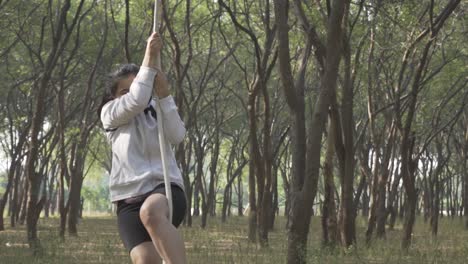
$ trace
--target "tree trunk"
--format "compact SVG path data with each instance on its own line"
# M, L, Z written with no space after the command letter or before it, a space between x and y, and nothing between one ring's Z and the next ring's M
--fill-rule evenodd
M249 179L248 183L249 187L249 202L248 209L249 207L248 218L249 218L248 223L248 238L250 242L256 242L257 226L257 215L256 198L255 175L255 165L253 159L254 158L251 158L249 164Z
M356 195L355 195L353 203L354 205L354 215L355 219L358 213L359 206L361 203L361 209L364 210L364 206L361 201L361 198L366 194L362 194L366 192L367 184L366 177L363 175L361 175L361 176L358 187L356 191Z
M228 209L230 208L229 204L232 203L232 184L234 181L232 173L233 163L234 163L235 151L234 142L238 143L237 141L233 141L232 146L231 144L231 149L227 163L226 176L227 181L228 181L224 189L223 194L223 201L221 213L221 220L224 224L225 223L228 215Z
M264 242L261 237L257 237L262 230L262 226L258 226L261 221L263 221L262 212L262 200L264 189L265 169L264 171L263 162L259 149L260 148L257 136L257 108L256 103L261 86L260 80L258 80L259 76L254 77L257 78L251 86L251 91L249 94L248 106L249 128L250 150L249 154L251 162L250 161L249 178L249 203L250 207L249 214L249 240L256 243L258 238L262 246ZM257 201L257 196L260 207L258 209Z
M406 211L407 203L405 194L402 189L400 192L399 197L399 206L397 207L398 209L398 217L402 220L404 219Z
M27 209L27 205L29 189L29 181L26 177L26 175L23 175L23 181L22 185L23 187L21 195L20 204L19 217L19 221L20 225L24 225L24 224L26 220Z
M430 177L431 177L431 193L433 194L431 198L431 215L430 219L431 231L433 238L436 238L438 233L438 224L440 209L439 204L440 206L441 189L441 185L440 176L446 164L450 158L450 151L447 151L448 153L446 157L444 157L442 142L440 142L440 139L436 139L437 160L437 164L435 169ZM451 191L448 192L451 193Z
M243 204L243 194L242 181L242 177L238 177L237 181L237 185L238 195L237 194L238 202L238 216L243 216L243 209L244 211Z
M259 237L261 247L268 247L268 235L271 225L270 220L273 209L272 204L273 195L272 184L272 159L271 124L270 100L266 84L263 82L262 88L264 103L264 116L263 139L263 156L262 163L260 165L263 170L263 180L262 184L263 194L261 197L261 207L259 211L260 230ZM259 184L262 179L259 179L258 182ZM260 198L260 191L259 196Z
M0 231L1 231L5 230L4 223L4 217L3 219L4 211L11 190L13 186L13 182L16 170L17 164L15 157L13 157L13 161L10 164L9 170L8 171L7 184L3 196L0 200Z
M368 245L371 241L372 237L376 224L377 216L378 194L378 177L380 166L379 167L380 161L380 140L373 139L375 145L374 145L376 149L373 154L373 164L374 170L372 174L372 179L370 187L370 206L369 213L368 224L366 232L366 242Z
M335 145L334 143L335 135L335 131L334 120L329 119L329 125L327 141L327 146L326 155L323 167L324 185L324 199L322 213L322 222L323 240L323 244L327 246L334 246L338 238L337 225L336 207L335 200L335 188L333 172L333 161Z
M182 143L178 146L176 153L176 160L180 163L181 171L184 183L186 199L187 199L187 204L186 215L184 221L184 225L191 227L192 225L192 198L193 190L191 182L189 176L190 165L190 161L192 154L192 148L190 147L186 148L186 146L191 146L190 142L186 144Z
M62 40L62 34L67 23L64 22L71 6L71 1L67 0L62 3L61 9L56 22L56 26L54 31L51 48L46 61L40 78L33 86L35 92L32 121L29 136L29 150L26 161L26 175L29 182L29 187L27 213L27 232L28 242L34 253L37 253L39 243L37 236L37 222L39 215L38 213L40 204L38 200L39 190L39 185L42 180L42 175L36 172L36 163L38 156L40 142L38 137L43 125L45 114L45 101L48 94L47 89L52 73L62 52L69 39L78 17L74 17L72 22L65 32L65 36ZM77 8L76 14L79 14L84 3L84 0L81 0Z
M230 187L228 187L226 186L223 193L223 202L221 212L221 219L222 223L225 223L229 214L228 213L229 208L229 204L232 203L231 198L231 192L232 194Z
M462 173L464 190L463 195L464 212L465 224L465 229L468 229L468 124L467 124L464 131L464 137L465 141L462 146L462 153L463 157L461 167L462 165Z
M184 98L185 96L183 88L184 79L187 75L187 71L191 63L192 58L192 54L191 19L192 10L191 7L191 1L187 0L186 3L185 24L185 30L184 39L188 44L188 51L186 63L185 65L182 64L181 59L183 54L179 43L180 41L177 37L173 29L172 22L168 17L166 8L163 8L162 13L166 28L168 29L170 35L170 39L173 43L174 50L173 65L175 69L175 101L178 108L181 119L184 120L185 111ZM178 161L180 162L183 176L187 200L187 209L185 221L185 224L190 227L192 226L192 195L194 191L190 181L189 175L190 163L192 148L190 147L192 143L183 144L183 142L178 146L176 155ZM189 115L188 122L189 123L192 116ZM189 153L185 154L187 150Z
M32 249L34 254L39 253L40 247L39 241L37 235L37 223L40 211L41 210L39 201L40 183L41 185L42 175L36 175L30 175L29 182L28 196L27 203L27 212L26 216L27 226L27 235L30 248ZM33 171L34 174L36 173Z
M408 250L411 244L411 240L412 236L417 204L417 194L415 186L415 172L417 161L414 161L412 158L413 149L415 140L414 135L410 135L411 120L413 118L416 101L414 98L411 109L414 109L408 115L407 120L405 132L404 131L401 147L401 172L406 193L406 202L405 219L403 227L403 236L401 245L403 250Z
M190 188L188 189L186 189L187 205L187 209L186 224L188 227L192 227L193 222L192 215L192 190L194 189ZM191 186L190 184L186 186Z
M431 204L432 198L431 199L432 193L432 178L427 176L428 172L427 164L423 161L423 171L422 169L423 185L424 190L423 197L423 201L424 205L423 206L424 211L423 213L424 221L426 224L430 217L430 213L432 206Z
M18 132L20 133L18 141L11 151L11 160L10 165L8 170L7 183L3 196L0 200L0 231L5 230L4 224L4 220L3 216L5 207L9 196L13 197L12 198L10 203L10 207L16 209L16 200L18 187L18 182L21 163L21 153L24 145L27 139L29 124L26 124L23 130ZM13 187L14 191L13 195L9 195ZM15 209L15 212L11 212L11 216L17 214ZM14 221L11 221L13 227L14 225ZM12 141L11 144L15 144ZM11 218L14 219L14 217Z
M12 210L10 218L10 223L12 228L16 226L16 221L18 221L19 212L21 207L20 195L19 194L20 190L19 189L19 185L21 184L21 180L20 180L22 173L21 168L22 170L22 166L21 164L17 164L14 182L14 190L12 202Z
M387 219L388 214L388 210L386 208L388 179L391 172L389 168L393 155L393 147L395 143L396 139L396 127L394 121L390 126L389 135L386 141L386 145L384 154L382 158L380 173L378 181L378 192L377 217L377 225L376 236L381 239L385 238L385 227Z
M41 194L44 199L44 217L47 218L49 217L49 214L47 204L49 199L48 198L47 185L48 187L47 176L50 173L46 173L42 186L42 194Z
M71 178L70 187L69 200L67 204L69 205L68 210L69 208L68 217L68 231L70 235L74 236L78 236L77 226L79 217L79 213L81 206L81 191L83 180L83 176L81 175L82 169L80 173L76 171L72 173ZM76 162L80 162L78 159Z
M194 209L193 216L200 216L200 195L203 201L204 200L205 200L202 180L203 174L203 164L205 151L201 141L202 140L201 136L198 136L198 142L194 143L196 144L196 168L197 166L196 173L195 181L194 196Z
M129 45L129 36L130 16L130 0L125 0L125 24L124 43L124 50L127 63L131 63L132 62L131 59Z
M227 213L227 217L231 217L232 215L232 196L233 192L232 188L229 188L229 190L228 197L229 195L228 202L229 200L228 204Z
M207 224L207 216L212 210L216 201L215 185L218 159L220 150L220 144L221 144L219 136L220 131L219 127L215 130L214 147L213 152L211 157L209 185L208 189L207 200L203 202L202 218L201 225L202 228L205 228ZM217 111L216 113L216 120L218 120ZM215 112L217 110L215 101Z
M60 225L59 234L61 238L64 238L66 227L66 222L68 210L68 203L66 207L65 204L65 185L64 180L65 176L64 175L66 172L63 167L61 169L59 183L58 203L58 207L60 216Z
M431 214L430 219L431 233L434 239L437 235L438 231L438 223L440 208L439 209L440 201L440 183L438 173L436 172L433 179L434 189L434 193L432 203Z
M351 246L356 241L355 224L355 208L353 196L354 194L354 181L355 161L354 157L355 153L354 148L354 128L353 105L354 99L353 84L351 78L351 48L350 40L347 38L343 46L344 66L345 75L344 82L342 86L341 117L341 133L343 140L343 147L339 153L337 150L337 155L342 156L341 171L340 169L342 187L341 190L341 198L339 219L341 238L341 244L347 248ZM345 11L344 11L346 18L349 11L349 2L345 2ZM346 23L347 19L344 20Z
M428 54L436 36L446 20L460 2L460 0L451 0L446 6L434 22L431 19L429 29L430 33L430 37L425 46L421 54L421 57L416 70L409 96L408 111L402 133L401 148L401 160L402 164L401 169L402 177L407 196L407 207L404 225L403 227L402 250L408 250L411 244L411 240L417 204L417 194L415 186L415 175L418 161L412 158L415 137L411 129L416 110L417 97L421 83L422 76L428 62ZM420 40L419 38L417 41L413 42L407 52ZM432 16L434 7L431 4L430 9L430 13ZM408 53L405 53L405 58L403 63L406 63ZM405 68L405 64L402 68L402 73Z
M398 203L399 199L397 195L393 201L392 202L389 198L389 206L390 206L388 210L389 210L389 230L394 230L394 228L396 221L398 213L399 204Z
M276 60L276 55L270 61L270 58L273 53L273 43L275 39L275 29L271 26L272 16L270 9L270 1L265 1L262 12L264 19L262 20L265 39L262 50L259 39L256 34L252 31L250 26L243 26L238 20L235 13L223 0L219 0L218 3L221 9L226 10L236 28L246 34L253 45L255 64L255 69L253 77L249 82L249 93L247 110L249 122L250 157L249 184L250 215L249 228L249 240L256 241L254 232L258 232L261 246L267 245L268 227L268 219L271 196L271 190L265 190L265 186L269 184L268 189L271 188L271 161L269 156L262 157L260 150L262 146L259 142L257 122L257 117L259 113L257 105L260 91L264 94L265 117L265 123L263 133L263 151L269 155L268 149L271 145L270 139L270 133L269 100L267 92L267 83ZM254 197L252 193L256 189L252 184L256 185L258 197ZM250 74L245 70L243 70L246 77ZM252 216L253 212L258 216Z
M398 213L399 203L399 199L398 192L401 178L401 174L397 172L401 163L397 163L396 168L394 172L394 179L391 185L391 189L389 194L388 205L388 213L390 214L389 225L389 230L394 230L396 219Z
M56 171L57 166L54 165L52 168L50 175L47 193L47 198L46 202L44 206L45 216L48 218L50 216L51 212L51 206L53 203L53 198L54 186Z
M304 77L308 57L313 39L309 36L300 66L297 88L294 84L290 62L288 27L288 4L284 1L275 0L275 6L276 22L278 31L280 71L280 75L286 97L287 102L292 114L291 120L293 121L291 125L292 131L291 139L293 151L291 189L290 197L291 201L291 211L289 219L287 263L296 264L307 263L307 241L312 212L312 205L315 199L319 174L322 137L325 127L331 94L335 92L339 63L341 56L342 30L341 26L344 13L345 1L338 0L333 3L327 26L326 58L325 69L321 79L321 88L315 106L310 124L310 134L306 150L304 149L305 135ZM300 6L296 5L297 10L303 11ZM307 167L305 160L307 152Z
M239 164L239 166L234 173L230 172L231 176L225 187L224 194L223 204L222 215L222 222L226 222L226 216L229 215L230 209L230 204L232 201L232 186L237 178L240 183L239 178L241 178L242 171L245 166L247 163L246 159L243 164ZM242 203L242 199L241 195L237 195L239 196L240 203ZM238 208L242 209L242 205L238 207ZM242 211L240 215L241 217L242 215Z
M441 218L444 218L445 214L444 215L445 209L445 205L444 200L442 200L439 205L440 206L440 210L439 214ZM443 187L441 191L441 196L443 197L445 196L445 192Z
M368 193L368 186L367 183L363 193L362 198L362 216L367 217L369 216L369 203L370 201Z
M272 196L273 194L272 201L272 209L270 212L270 216L269 229L270 231L274 230L275 220L277 215L279 211L278 190L278 186L277 182L278 176L278 168L274 166L273 167L273 172L272 170L273 175L272 182L272 192L273 190Z
M414 225L417 206L417 193L414 182L417 165L417 160L407 160L406 162L402 159L402 170L404 182L405 191L406 191L405 213L405 217L403 226L403 230L402 249L407 250L411 244L411 238L413 234L413 227ZM413 149L414 145L414 141L410 143L407 149L407 153L411 153ZM402 149L406 149L403 146ZM406 172L403 172L404 168Z

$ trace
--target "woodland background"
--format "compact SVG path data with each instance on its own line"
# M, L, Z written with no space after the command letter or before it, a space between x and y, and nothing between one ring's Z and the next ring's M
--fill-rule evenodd
M438 222L445 217L462 220L468 230L468 173L467 4L459 0L386 1L380 0L265 0L252 1L208 0L165 0L161 30L164 38L163 67L171 82L171 90L187 129L186 139L174 149L184 178L189 206L183 229L195 226L208 229L211 223L245 215L243 236L261 248L271 247L270 234L276 229L284 230L287 239L283 239L286 263L306 263L311 221L320 221L318 245L348 249L357 244L369 245L384 238L401 221L398 238L402 252L410 251L415 223L426 226L434 240L440 235ZM154 2L146 0L49 0L0 0L0 141L0 231L25 225L23 235L33 253L41 252L38 220L57 216L54 227L60 237L79 235L79 219L85 215L114 215L107 189L111 155L97 112L109 73L121 63L141 63L147 38L151 32ZM364 219L363 229L356 229L356 219Z

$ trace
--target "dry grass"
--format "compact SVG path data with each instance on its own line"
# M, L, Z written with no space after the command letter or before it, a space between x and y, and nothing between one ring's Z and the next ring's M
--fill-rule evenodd
M325 249L320 246L320 239L321 233L319 219L315 217L312 222L308 254L309 263L468 263L468 231L464 230L462 220L445 218L441 220L440 231L437 242L432 239L427 225L421 221L417 221L413 245L408 254L402 253L399 248L400 242L400 225L393 231L387 231L387 239L374 241L371 246L367 247L362 244L365 225L365 220L361 219L357 220L358 244L354 248L344 251L340 248L332 249ZM42 255L33 257L27 246L24 226L0 232L0 263L97 263L130 263L128 255L120 241L116 227L116 221L114 217L92 217L83 219L79 226L79 237L66 237L64 241L58 238L58 219L52 218L39 220L39 235L43 249ZM280 218L277 223L275 231L270 234L270 247L266 249L259 248L256 244L248 243L246 238L247 228L247 218L233 217L223 224L217 219L211 220L206 231L199 228L199 223L197 218L192 228L182 227L181 231L184 236L189 262L190 264L201 263L286 263L287 236L284 230L285 218Z

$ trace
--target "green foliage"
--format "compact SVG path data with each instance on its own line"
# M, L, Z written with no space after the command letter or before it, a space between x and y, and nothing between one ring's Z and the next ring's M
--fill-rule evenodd
M109 203L109 190L107 184L101 183L99 185L89 186L87 185L82 187L82 196L84 199L84 209L88 212L109 212L110 208Z
M85 177L81 193L84 200L84 210L88 212L110 212L111 205L109 201L109 176L100 163L100 160L106 159L105 155L107 155L101 151L107 151L107 143L99 142L98 137L94 137L93 141L90 145L91 150L88 153L85 167L89 168ZM93 156L90 152L91 151L97 155L97 157Z

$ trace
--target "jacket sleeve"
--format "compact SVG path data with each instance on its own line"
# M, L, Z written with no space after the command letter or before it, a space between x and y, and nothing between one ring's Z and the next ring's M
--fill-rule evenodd
M101 116L101 120L105 129L113 129L126 124L134 117L145 109L151 96L154 79L156 75L156 70L142 65L137 75L130 86L128 93L107 103L102 109Z
M172 96L168 96L159 100L163 117L164 127L164 133L166 138L170 143L174 145L178 144L183 141L186 131L185 126L177 110L177 107Z

